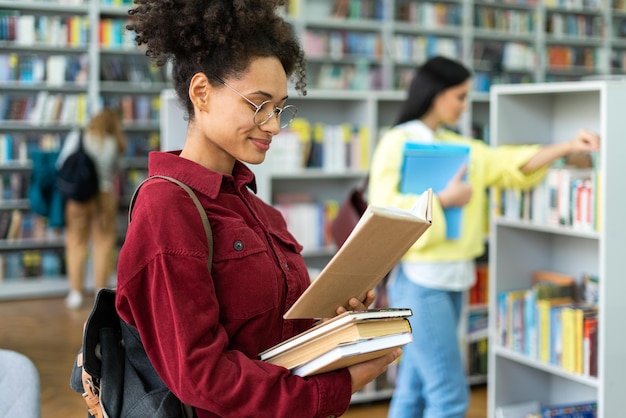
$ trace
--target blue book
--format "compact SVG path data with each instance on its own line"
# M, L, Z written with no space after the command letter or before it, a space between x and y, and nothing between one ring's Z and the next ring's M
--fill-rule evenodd
M541 408L541 418L597 418L597 401L588 401L590 402L585 402L566 404L554 405L546 406Z
M401 170L400 193L413 193L419 195L429 188L433 189L434 194L444 189L449 181L463 165L468 163L470 150L468 146L443 143L427 143L407 142L404 147L403 165ZM446 225L447 239L456 239L460 238L462 215L462 207L452 207L444 209Z

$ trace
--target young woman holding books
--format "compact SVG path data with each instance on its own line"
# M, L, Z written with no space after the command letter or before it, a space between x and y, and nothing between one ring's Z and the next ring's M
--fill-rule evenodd
M122 318L137 329L152 365L166 385L182 402L194 407L196 417L325 417L341 415L347 410L352 394L382 373L400 354L399 348L383 357L346 368L305 378L293 375L285 368L260 361L257 354L311 327L314 319L284 320L283 315L311 283L299 245L287 229L280 212L257 198L254 174L245 164L262 164L276 134L293 119L296 109L287 103L287 80L293 76L297 90L305 93L305 74L303 52L290 26L274 10L285 2L277 0L230 1L220 0L136 0L129 29L136 31L138 45L146 44L147 55L161 64L172 59L174 87L189 121L183 150L150 153L149 174L174 177L193 189L207 213L213 234L212 271L206 271L210 252L197 210L181 187L161 179L152 179L143 185L137 199L118 265L117 309ZM365 309L375 298L372 290L363 301L351 298L348 305L355 309Z
M571 153L595 151L599 146L599 136L583 129L571 140L543 147L536 145L492 148L480 140L463 137L444 127L455 125L466 107L466 99L470 91L471 72L458 62L444 57L433 57L417 70L395 124L380 140L375 151L369 177L369 204L381 206L393 206L410 209L418 195L400 192L401 174L404 147L407 142L462 145L469 148L468 164L461 167L442 190L434 190L432 226L409 250L398 265L393 269L388 282L388 297L390 307L410 307L414 314L410 319L414 337L413 342L404 347L393 396L390 404L389 417L436 418L464 418L468 404L468 390L457 332L465 293L475 281L474 259L483 253L487 203L485 190L490 186L530 188L542 179L550 163ZM463 207L463 215L459 237L451 239L447 238L444 208Z

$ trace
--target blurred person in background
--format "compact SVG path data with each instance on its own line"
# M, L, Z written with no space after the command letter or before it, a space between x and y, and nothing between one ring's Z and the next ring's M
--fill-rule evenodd
M65 301L67 307L74 309L81 308L83 301L83 292L86 276L86 267L91 243L92 244L93 274L95 292L107 285L108 278L115 271L115 247L117 239L117 219L118 197L113 181L119 173L121 160L126 148L126 138L123 132L120 115L116 110L105 108L93 116L83 132L83 145L86 153L92 158L98 175L99 191L95 196L84 202L67 200L65 206L65 221L66 227L65 248L67 271L70 289ZM66 136L56 167L60 167L67 157L79 147L80 133L77 129Z

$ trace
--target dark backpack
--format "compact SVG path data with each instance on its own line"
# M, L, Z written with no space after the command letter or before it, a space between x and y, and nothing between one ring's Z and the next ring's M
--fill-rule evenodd
M191 407L182 403L166 386L154 369L146 353L137 329L123 321L118 315L115 305L115 290L103 289L98 292L94 306L84 326L82 346L73 366L70 385L74 390L82 394L88 408L89 417L102 418L190 418L195 415ZM150 177L139 185L130 201L129 220L136 196L142 184L155 177L162 178L176 183L187 192L200 213L204 227L209 249L208 269L211 270L213 245L211 228L205 211L194 192L185 184L173 178L158 175Z
M99 183L98 176L94 162L89 155L85 152L83 144L83 135L81 131L80 135L78 149L67 157L57 172L57 186L61 194L65 199L84 202L90 199L98 193L99 189Z

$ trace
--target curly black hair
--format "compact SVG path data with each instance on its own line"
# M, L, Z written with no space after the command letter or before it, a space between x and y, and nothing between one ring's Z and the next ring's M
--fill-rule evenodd
M304 53L291 25L276 13L276 9L284 4L286 0L134 0L135 7L128 12L133 18L126 28L136 33L135 43L139 46L147 44L146 55L161 66L171 60L173 82L177 95L189 117L193 119L193 107L188 95L190 81L194 74L201 72L207 75L212 83L218 84L217 78L237 77L243 73L254 58L265 57L278 57L288 77L295 79L295 87L302 95L306 95L306 74Z

